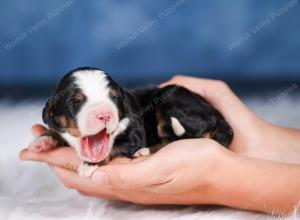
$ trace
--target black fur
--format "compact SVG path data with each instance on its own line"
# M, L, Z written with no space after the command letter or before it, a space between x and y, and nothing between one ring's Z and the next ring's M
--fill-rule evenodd
M79 88L77 88L74 82L74 78L72 75L72 73L78 70L81 70L81 68L70 72L66 75L62 79L57 87L54 92L48 100L43 110L42 116L43 122L49 126L49 128L55 130L59 132L65 132L67 127L70 126L70 122L76 115L85 102L86 98ZM59 119L60 116L64 116L66 118L67 124L63 124ZM77 98L78 94L82 94L82 99Z
M211 136L211 138L215 140L227 148L230 144L233 137L233 132L231 128L219 112L215 109L203 98L197 94L190 91L182 87L174 85L170 85L156 90L156 98L154 99L155 105L155 113L161 116L162 129L165 134L165 138L170 142L180 139L196 138L200 138L207 134ZM171 117L176 117L185 129L185 133L179 137L175 135L171 125Z
M136 113L140 106L139 103L131 93L125 91L123 98L124 108L123 115L129 118L130 122L128 127L124 133L118 135L115 140L113 149L111 155L112 158L116 157L120 155L129 157L133 156L135 152L141 148L150 146L147 138L147 134L145 129L146 125L144 120L140 117L136 117L135 113Z
M173 85L162 88L146 88L129 91L125 90L116 83L111 77L107 75L110 91L109 96L119 110L119 118L129 117L130 121L129 125L124 133L118 135L115 140L113 149L110 156L112 158L122 155L123 156L132 157L137 150L146 147L153 148L165 141L170 142L180 139L191 138L200 138L208 134L213 139L228 148L233 138L233 131L219 112L215 109L202 97L182 87ZM49 126L52 131L65 132L71 125L76 126L75 117L86 100L86 98L80 89L76 87L72 73L79 70L97 70L92 68L80 68L70 72L64 77L60 83L52 96L48 101L43 111L43 122ZM171 125L171 117L176 117L185 129L185 133L179 137L175 135ZM160 138L157 131L157 126L161 126L164 136ZM65 121L60 120L63 115ZM55 138L58 136L49 134Z

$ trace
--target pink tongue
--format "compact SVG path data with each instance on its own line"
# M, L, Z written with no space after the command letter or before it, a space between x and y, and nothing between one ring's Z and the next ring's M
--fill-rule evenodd
M89 136L82 139L82 149L84 154L89 158L91 162L100 162L103 158L104 157L108 147L108 136L105 131L104 129L103 131L95 135Z

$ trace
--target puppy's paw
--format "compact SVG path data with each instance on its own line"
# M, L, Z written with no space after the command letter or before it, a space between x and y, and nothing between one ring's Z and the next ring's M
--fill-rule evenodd
M138 150L138 152L137 150L133 156L134 157L138 157L150 155L150 149L148 148L142 148Z
M79 176L88 178L92 177L93 173L99 168L97 165L90 165L82 163L79 167L78 170L78 172Z
M48 151L57 146L57 144L56 140L52 139L54 138L50 136L42 136L38 137L31 142L27 148L30 152L37 153L44 151Z

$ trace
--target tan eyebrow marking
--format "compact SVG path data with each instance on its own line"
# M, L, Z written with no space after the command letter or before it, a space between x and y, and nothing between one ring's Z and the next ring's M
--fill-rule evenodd
M82 101L85 99L85 96L82 91L78 90L77 92L76 90L76 93L74 97L74 98L79 100Z
M63 128L67 127L67 121L65 116L63 115L61 116L56 117L56 121L63 127L65 127Z
M110 95L114 97L118 97L119 96L119 92L118 91L114 89L110 89L109 94L110 92Z
M78 137L82 136L81 135L81 134L77 126L77 124L75 120L74 119L70 119L68 122L68 126L66 130L73 136Z

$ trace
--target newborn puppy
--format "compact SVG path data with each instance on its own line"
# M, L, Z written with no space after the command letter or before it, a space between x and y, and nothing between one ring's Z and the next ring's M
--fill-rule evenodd
M61 81L53 94L48 100L43 110L43 121L50 128L43 135L37 138L29 145L28 149L34 152L46 151L58 146L64 146L68 145L74 147L80 158L83 162L78 171L81 176L90 177L97 168L97 165L105 164L117 156L133 157L147 155L158 150L167 143L176 140L186 138L211 137L226 147L230 144L233 134L231 129L220 114L200 96L182 87L173 85L161 89L155 88L142 89L130 91L123 90L112 78L102 71L94 68L79 68L68 73Z
M103 163L115 157L121 155L131 157L140 149L148 146L143 118L133 117L138 108L138 104L134 97L115 83L109 76L100 70L89 68L81 68L70 72L62 79L52 96L48 100L43 110L43 122L48 125L49 129L46 133L34 140L29 146L29 150L36 152L45 151L57 146L64 146L68 145L74 147L81 160L85 162L79 167L79 174L83 176L90 176L97 167L88 165ZM143 154L150 154L147 150Z

